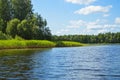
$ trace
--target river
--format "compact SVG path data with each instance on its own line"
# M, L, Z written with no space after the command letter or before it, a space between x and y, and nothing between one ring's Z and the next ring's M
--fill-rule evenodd
M120 45L101 45L97 46L98 45L94 46L76 47L70 47L56 48L40 49L36 49L30 50L28 49L24 50L1 50L0 53L0 80L120 80Z

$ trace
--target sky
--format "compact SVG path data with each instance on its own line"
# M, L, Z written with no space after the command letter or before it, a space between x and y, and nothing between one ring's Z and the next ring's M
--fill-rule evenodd
M47 20L48 24L47 26L49 27L53 35L66 35L73 34L71 35L78 34L94 34L110 32L120 32L120 0L32 0L33 8L35 13L37 13L41 14L42 17Z

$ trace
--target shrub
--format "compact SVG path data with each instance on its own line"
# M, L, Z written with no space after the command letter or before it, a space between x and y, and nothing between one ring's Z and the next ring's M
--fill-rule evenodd
M17 35L15 36L15 40L25 40L23 38Z
M0 40L5 40L12 39L12 37L1 32L3 31L0 31L0 32Z

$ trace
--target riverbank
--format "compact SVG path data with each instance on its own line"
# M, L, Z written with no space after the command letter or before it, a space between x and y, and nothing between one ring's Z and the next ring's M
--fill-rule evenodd
M69 41L61 41L55 42L44 40L0 40L0 50L3 49L17 49L32 48L44 48L59 47L71 47L80 46L84 46L86 45L81 43Z

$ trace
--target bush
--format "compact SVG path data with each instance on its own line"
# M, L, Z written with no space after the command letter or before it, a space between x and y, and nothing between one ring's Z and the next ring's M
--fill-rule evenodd
M17 35L15 36L15 40L25 40L23 38Z
M12 39L12 37L1 32L3 31L0 31L0 32L0 40L5 40Z
M56 43L56 47L61 47L65 46L63 42L61 41L57 41Z
M20 20L18 19L12 19L12 20L8 22L6 30L7 34L11 35L14 39L15 38L15 34L16 36L18 32L17 30L17 26L20 22Z

